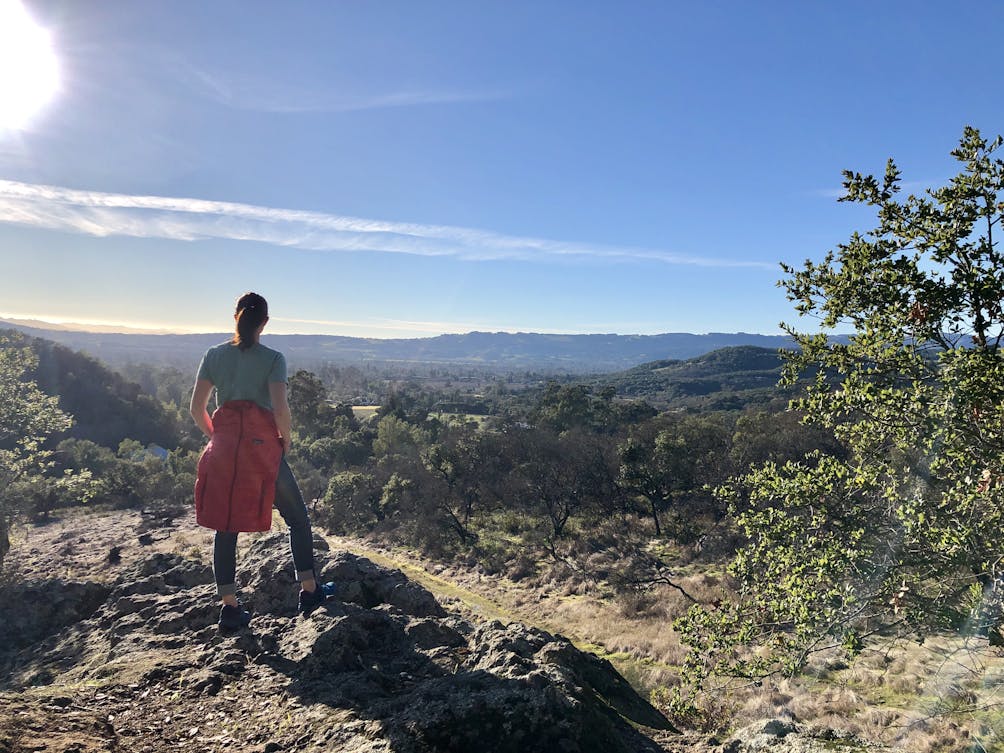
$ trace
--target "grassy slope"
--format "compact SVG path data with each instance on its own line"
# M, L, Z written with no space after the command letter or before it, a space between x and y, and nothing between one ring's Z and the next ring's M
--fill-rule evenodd
M944 635L924 642L874 645L850 666L835 654L821 654L813 660L803 678L768 680L760 685L724 684L704 698L710 712L738 727L760 718L788 715L816 727L840 730L889 745L895 750L928 753L939 751L1004 753L1004 658L980 641ZM444 568L434 563L424 562L414 551L375 546L356 539L328 536L331 545L372 559L381 565L398 568L410 578L432 591L447 607L502 622L517 620L568 636L579 647L607 659L640 691L649 692L674 685L683 653L669 624L686 607L671 589L652 593L658 608L650 609L602 597L528 588L504 579ZM681 576L681 582L700 598L713 598L713 580L695 570Z

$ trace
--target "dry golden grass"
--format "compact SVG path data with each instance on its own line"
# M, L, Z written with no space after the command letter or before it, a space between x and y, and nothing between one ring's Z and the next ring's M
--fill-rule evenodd
M719 689L738 701L733 726L768 716L787 716L818 730L833 730L888 745L891 749L921 753L1001 753L1004 749L1004 660L996 651L988 648L985 642L944 636L923 645L906 642L891 642L873 647L848 666L837 661L837 655L816 658L805 676L765 683L759 687L747 685Z
M363 405L361 406L352 406L352 409L354 416L358 421L363 422L373 417L379 408L379 405Z
M914 642L876 642L851 662L834 650L813 656L803 677L768 680L760 684L719 682L701 697L707 724L735 730L766 717L789 718L819 731L858 737L910 753L1004 753L1004 654L988 647L986 642L948 635L931 637L921 645ZM541 576L518 581L425 562L413 551L398 553L385 547L379 551L389 565L396 560L408 563L411 578L419 567L436 575L436 580L420 579L423 585L464 600L466 592L496 605L499 618L517 619L569 637L581 647L608 659L644 695L651 694L657 705L668 700L686 653L671 625L692 603L666 584L626 595L615 595L607 586L536 563ZM722 576L691 566L673 580L700 601L709 602L723 597Z
M830 730L915 753L1004 753L1004 658L983 641L942 635L919 644L908 641L876 644L848 663L835 651L815 657L803 677L765 682L761 685L723 683L707 691L702 700L711 722L725 718L732 730L763 718L790 718L819 730ZM537 601L538 614L546 614L549 622L609 658L641 692L674 688L685 652L671 627L672 618L690 606L676 590L663 586L628 599L590 596ZM693 595L712 600L721 594L716 580L696 574L678 581ZM668 692L655 692L654 698L668 699Z

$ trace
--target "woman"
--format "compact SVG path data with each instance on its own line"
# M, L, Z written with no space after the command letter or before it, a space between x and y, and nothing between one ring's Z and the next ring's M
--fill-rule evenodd
M214 418L219 418L228 406L245 406L254 403L253 410L264 409L271 427L273 419L282 446L275 484L274 504L289 527L290 546L297 579L300 584L299 613L308 614L326 599L324 591L315 581L312 533L306 506L285 457L290 444L291 417L287 396L287 371L284 355L261 344L259 338L269 318L266 300L257 293L249 292L238 299L235 313L236 331L232 340L210 348L202 358L192 396L190 409L192 417L201 431L212 440L214 431ZM249 624L251 615L243 608L236 595L236 560L237 530L257 530L238 527L234 530L216 530L213 566L218 595L222 601L218 627L224 631L237 630ZM206 409L214 387L217 393L218 411L211 417ZM236 466L232 469L235 475L242 471Z

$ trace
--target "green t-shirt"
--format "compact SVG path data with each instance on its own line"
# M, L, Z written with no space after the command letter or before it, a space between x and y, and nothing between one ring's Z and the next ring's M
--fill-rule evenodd
M267 409L272 410L269 383L287 383L287 368L284 354L258 343L244 351L229 341L210 348L204 355L199 367L197 378L210 381L216 388L218 406L232 400L250 400Z

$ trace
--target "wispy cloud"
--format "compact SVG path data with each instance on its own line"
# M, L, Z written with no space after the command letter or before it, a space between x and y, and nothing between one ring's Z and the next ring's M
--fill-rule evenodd
M184 61L176 61L187 83L206 98L219 104L239 110L277 113L346 112L405 107L487 102L511 99L515 92L502 88L473 89L443 87L405 89L366 94L334 90L329 86L322 89L314 89L288 81L273 80L266 77L233 76L196 67Z
M754 268L776 271L776 265L771 263L681 254L667 251L631 247L621 247L515 236L456 226L407 223L369 219L316 212L199 199L119 194L0 180L0 222L95 236L122 236L189 241L215 239L250 241L314 251L399 253L423 256L443 256L466 260L515 260L546 261L587 258L614 261L655 261L675 265Z

